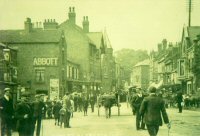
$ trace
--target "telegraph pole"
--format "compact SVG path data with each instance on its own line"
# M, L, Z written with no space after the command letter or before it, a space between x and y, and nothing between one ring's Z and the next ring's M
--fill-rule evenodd
M192 0L189 0L189 14L188 25L190 28L191 24L191 12L192 4Z

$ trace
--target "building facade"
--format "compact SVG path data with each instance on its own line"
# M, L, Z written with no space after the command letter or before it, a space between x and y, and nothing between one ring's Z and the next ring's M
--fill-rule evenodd
M145 60L143 61L138 63L133 67L131 79L132 85L143 89L145 90L149 87L150 77L150 68L149 66L150 62L149 60Z
M54 19L45 19L42 25L41 22L33 24L29 17L24 23L24 29L18 30L0 30L0 42L5 43L18 50L18 55L17 59L18 65L18 82L29 91L34 94L43 92L50 96L50 98L61 96L63 96L65 92L75 92L73 91L92 93L99 93L101 89L112 90L113 83L115 80L115 63L113 55L113 50L111 46L108 46L107 37L106 39L103 32L89 32L89 20L87 16L83 17L83 24L82 28L76 24L76 15L74 7L70 7L68 13L68 19L59 25ZM104 78L105 72L103 69L112 69L106 79ZM111 59L113 63L110 63Z
M16 60L18 51L17 50L10 47L9 46L2 43L0 43L0 98L4 93L4 89L8 87L9 88L11 89L12 96L15 103L16 98L17 100L18 94L18 76L17 59Z

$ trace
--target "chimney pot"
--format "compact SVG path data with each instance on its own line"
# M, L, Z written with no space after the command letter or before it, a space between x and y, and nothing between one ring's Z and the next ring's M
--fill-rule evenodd
M75 12L75 7L71 8L73 9L73 12Z
M70 6L68 15L69 19L69 22L72 24L76 24L76 14L74 8L73 6L73 8L71 7Z
M41 29L42 25L42 22L39 22L39 26Z
M36 28L38 28L38 22L36 22Z
M31 19L30 18L26 18L26 21L24 23L24 27L26 32L28 32L28 33L32 31L33 25L31 22Z

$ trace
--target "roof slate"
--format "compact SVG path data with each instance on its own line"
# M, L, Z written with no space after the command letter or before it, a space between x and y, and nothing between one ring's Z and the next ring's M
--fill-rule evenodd
M89 32L91 33L87 33L88 37L93 41L98 49L100 48L102 43L101 44L102 40L101 42L103 36L102 32Z
M59 42L60 40L61 35L61 31L57 30L58 29L52 30L35 29L32 30L34 31L29 32L29 33L24 30L0 30L0 42L7 43L35 43L40 42L38 43L55 42Z

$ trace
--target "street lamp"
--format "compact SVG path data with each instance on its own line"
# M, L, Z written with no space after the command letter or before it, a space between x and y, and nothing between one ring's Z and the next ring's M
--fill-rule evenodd
M11 81L10 70L9 71L10 59L10 49L6 48L7 49L3 49L3 53L5 64L5 70L6 72L4 74L4 81Z

